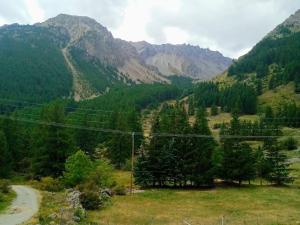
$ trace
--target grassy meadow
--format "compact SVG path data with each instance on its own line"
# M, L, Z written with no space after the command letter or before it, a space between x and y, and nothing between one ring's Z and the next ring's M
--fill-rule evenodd
M225 223L234 225L241 224L264 224L268 225L283 224L296 224L300 223L300 183L297 182L289 187L273 187L265 183L261 187L258 184L240 187L234 187L218 186L214 189L202 190L151 189L149 189L142 193L124 196L115 196L110 206L100 210L88 212L88 221L103 225L109 224L114 225L130 225L134 224L139 225L149 224L158 225L167 225L184 224L185 221L191 224L221 224L221 218L224 217ZM295 166L297 175L300 169L300 163Z

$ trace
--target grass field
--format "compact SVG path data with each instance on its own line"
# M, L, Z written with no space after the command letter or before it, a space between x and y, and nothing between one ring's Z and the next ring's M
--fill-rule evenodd
M214 225L221 224L221 219L224 215L225 224L236 225L241 224L259 224L263 225L296 224L300 224L300 183L297 179L294 184L289 187L276 187L270 186L264 183L264 186L255 185L240 187L218 187L208 190L191 190L151 189L147 190L143 193L125 196L115 196L112 201L112 204L104 209L95 211L88 211L88 221L103 225L144 225L148 224L159 225L169 225L184 224L184 220L193 225L196 224ZM300 175L300 164L293 164L293 175ZM129 181L127 172L123 175L122 182ZM119 178L123 173L119 172Z
M4 194L0 193L0 212L5 210L11 203L16 196L15 192L11 191L10 193L6 194Z
M299 106L300 104L300 95L295 94L294 88L294 84L293 82L289 83L290 84L280 86L273 90L269 90L267 91L262 95L258 97L258 103L259 107L263 107L267 105L269 105L273 107L277 107L282 101L286 101L286 100L290 101L291 100L295 101Z

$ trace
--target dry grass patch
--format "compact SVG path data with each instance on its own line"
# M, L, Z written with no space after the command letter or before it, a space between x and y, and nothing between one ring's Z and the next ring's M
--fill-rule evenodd
M220 224L221 217L224 216L227 225L257 224L258 219L260 225L277 225L277 220L282 225L297 224L300 220L299 209L300 211L300 180L296 180L292 186L286 187L258 186L260 185L240 187L218 187L214 189L204 190L186 190L164 189L150 189L138 194L123 196L117 196L113 197L111 205L103 209L95 211L89 211L87 221L102 225L145 225L149 224L154 225L170 225L183 224L183 219L194 225L203 224L209 225ZM118 182L128 183L130 180L130 173L126 172L118 171ZM293 175L300 175L300 163L292 165L293 171ZM254 184L260 184L257 180Z
M289 83L290 84L280 86L273 90L269 90L265 92L265 93L258 97L258 103L260 107L263 107L267 105L274 107L276 107L283 101L289 101L294 100L299 106L300 104L300 95L295 93L295 89L294 84L293 82Z

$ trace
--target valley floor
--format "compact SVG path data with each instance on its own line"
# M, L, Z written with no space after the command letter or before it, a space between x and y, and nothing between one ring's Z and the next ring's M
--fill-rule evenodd
M223 217L224 224L235 225L253 224L268 225L287 225L300 223L300 181L298 177L290 187L275 187L263 182L263 186L259 185L260 181L253 182L253 185L245 185L241 187L234 187L218 186L214 189L202 190L151 189L145 191L145 192L132 195L114 197L112 204L101 210L93 211L88 211L88 221L103 225L113 224L114 225L144 225L148 224L155 225L175 225L184 224L199 225L203 224L208 225L216 225L221 223ZM129 173L125 172L119 172L118 177L124 185L129 181ZM293 177L300 175L300 162L291 165Z

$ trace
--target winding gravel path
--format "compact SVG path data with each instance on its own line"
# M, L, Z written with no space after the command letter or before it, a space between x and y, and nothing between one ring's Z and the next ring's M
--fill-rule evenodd
M0 214L0 225L16 225L21 224L25 222L31 218L32 216L38 212L39 204L39 199L37 191L29 187L21 185L13 185L12 188L15 191L17 195L16 199L12 202L12 204L9 208L4 214Z

